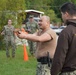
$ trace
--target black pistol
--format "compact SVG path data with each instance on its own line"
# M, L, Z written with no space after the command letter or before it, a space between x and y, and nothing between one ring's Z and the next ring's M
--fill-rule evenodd
M47 52L47 55L48 67L50 67L50 63L51 63L50 59L49 52Z

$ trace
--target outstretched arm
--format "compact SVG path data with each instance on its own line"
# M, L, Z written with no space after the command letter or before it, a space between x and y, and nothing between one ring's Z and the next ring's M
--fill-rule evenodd
M22 39L25 39L37 42L39 41L42 42L47 41L52 39L52 37L47 33L45 33L40 36L36 35L36 33L34 34L26 34L20 31L19 33L21 34L18 34L18 37Z

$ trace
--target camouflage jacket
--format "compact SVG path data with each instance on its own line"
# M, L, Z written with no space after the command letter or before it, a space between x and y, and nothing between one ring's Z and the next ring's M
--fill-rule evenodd
M29 22L27 22L25 26L25 30L30 33L34 33L35 32L39 29L38 25L36 21L35 21L31 23Z
M3 29L4 37L5 39L8 38L6 39L15 38L14 30L14 26L10 25L12 26L5 25Z

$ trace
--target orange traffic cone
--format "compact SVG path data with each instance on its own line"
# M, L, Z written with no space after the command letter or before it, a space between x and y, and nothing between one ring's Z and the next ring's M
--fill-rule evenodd
M24 48L24 61L28 61L28 55L26 50L26 46L27 45L23 44ZM23 29L25 28L21 28L21 31L25 33L26 34L28 33Z
M28 55L26 49L26 45L22 45L24 46L24 61L28 61Z

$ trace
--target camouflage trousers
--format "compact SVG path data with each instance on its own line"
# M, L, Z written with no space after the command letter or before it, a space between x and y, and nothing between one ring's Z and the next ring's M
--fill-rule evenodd
M36 73L36 75L51 75L50 72L50 67L48 67L48 64L41 64L39 61L38 63Z
M29 48L31 55L34 55L36 50L36 42L28 41Z
M76 75L76 69L75 71L69 72L65 72L58 74L61 75Z
M9 52L10 48L11 47L12 47L12 51L11 54L12 52L12 57L15 57L15 52L16 46L14 42L15 41L6 41L5 44L6 52L6 56L9 57L10 57L10 50Z

